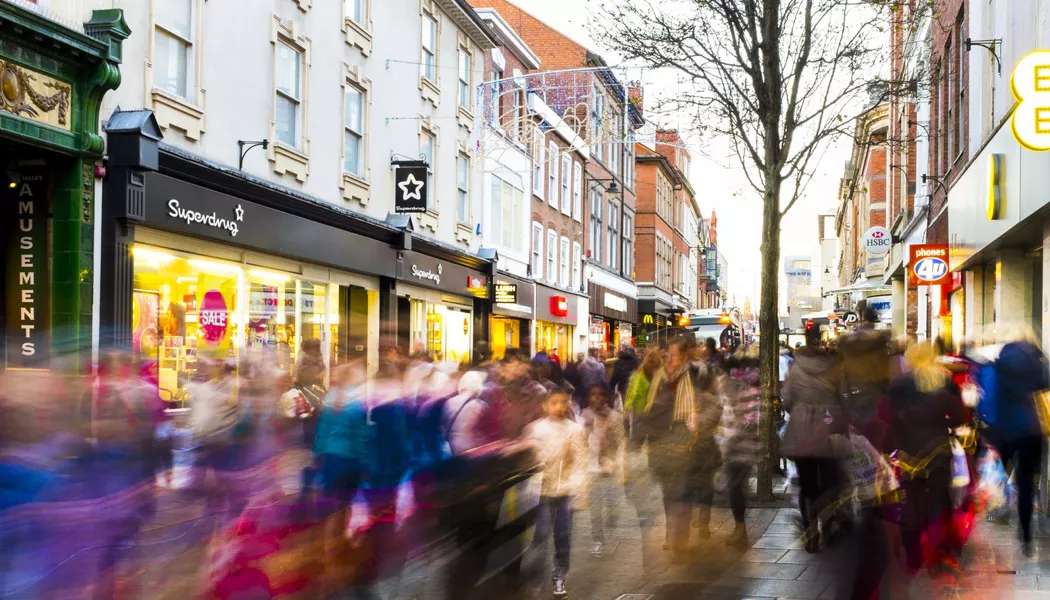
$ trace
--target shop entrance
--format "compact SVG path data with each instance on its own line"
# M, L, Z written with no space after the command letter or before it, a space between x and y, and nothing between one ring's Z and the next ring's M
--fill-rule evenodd
M406 297L398 297L398 344L412 356L425 355L438 362L448 362L460 364L470 363L472 340L472 309L465 306Z
M490 348L493 358L499 360L505 357L507 349L523 349L525 353L529 353L529 321L512 317L492 315L490 325L491 330L490 337L491 341Z
M550 355L556 355L561 361L567 361L574 358L572 345L574 330L572 326L562 324L545 322L537 322L537 340L536 347L537 353L546 352Z

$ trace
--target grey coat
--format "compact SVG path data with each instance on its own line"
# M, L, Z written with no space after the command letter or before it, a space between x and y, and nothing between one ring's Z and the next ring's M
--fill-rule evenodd
M789 417L781 443L781 454L786 457L818 457L829 458L834 456L830 438L830 424L842 417L838 393L838 377L837 358L835 354L819 351L803 351L798 354L785 382L782 392L783 406Z

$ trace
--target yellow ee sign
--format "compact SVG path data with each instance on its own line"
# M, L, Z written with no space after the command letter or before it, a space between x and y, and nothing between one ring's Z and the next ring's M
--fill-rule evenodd
M1002 167L1003 155L993 153L988 156L988 193L986 211L987 220L996 220L1002 217Z
M1024 147L1034 151L1050 151L1050 50L1038 50L1027 55L1018 62L1011 77L1011 90L1017 102L1012 118L1012 129L1015 139Z

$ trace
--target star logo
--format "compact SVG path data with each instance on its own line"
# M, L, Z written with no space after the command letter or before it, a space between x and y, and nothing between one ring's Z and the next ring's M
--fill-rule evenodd
M425 182L416 179L413 173L409 173L408 177L398 185L402 192L404 200L412 200L410 199L422 200L421 190ZM411 193L408 188L413 186L416 188Z
M438 275L441 275L443 272L443 268L441 264L438 264L437 271L438 269Z
M243 222L244 211L239 203L238 206L234 209L236 220L239 222Z

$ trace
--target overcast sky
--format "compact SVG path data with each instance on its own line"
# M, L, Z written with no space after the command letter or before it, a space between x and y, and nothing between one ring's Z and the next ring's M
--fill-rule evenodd
M712 209L717 211L719 248L728 258L730 273L730 294L735 293L741 306L745 297L750 297L752 306L757 308L760 266L761 214L760 198L749 185L734 158L727 156L704 157L698 144L692 143L690 149L693 159L690 180L697 193L703 216L709 217ZM782 255L811 255L814 260L814 277L822 271L817 234L817 215L836 206L838 183L848 156L848 144L841 143L826 152L818 166L816 175L808 187L806 197L798 202L784 219L782 230ZM591 3L586 0L509 0L585 46L602 54L610 64L617 64L617 58L589 38L586 23L591 17ZM631 78L640 78L646 85L647 98L671 95L678 84L672 72L628 72ZM695 138L687 122L676 122L675 117L662 117L659 124L664 127L678 127L687 140Z

